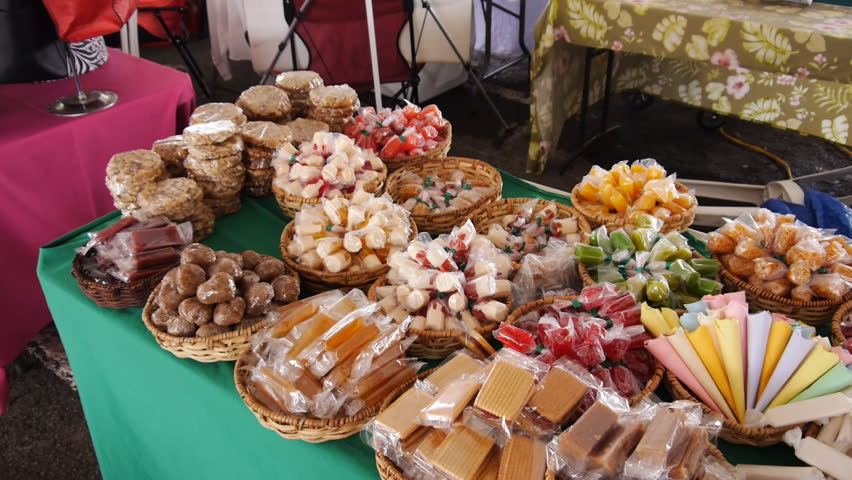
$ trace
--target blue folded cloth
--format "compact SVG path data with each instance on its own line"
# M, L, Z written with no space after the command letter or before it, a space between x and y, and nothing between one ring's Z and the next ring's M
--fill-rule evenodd
M852 209L831 196L809 188L805 193L805 205L801 205L774 199L769 200L763 203L762 207L781 214L794 214L799 220L808 225L818 228L835 229L837 233L852 238Z

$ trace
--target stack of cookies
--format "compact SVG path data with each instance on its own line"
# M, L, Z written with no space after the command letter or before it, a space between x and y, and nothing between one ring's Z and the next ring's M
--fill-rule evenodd
M309 107L308 118L321 121L328 124L331 132L342 133L345 124L357 110L359 106L357 92L346 84L340 85L319 87L311 90L309 97Z
M232 120L221 120L212 122L191 125L184 130L183 135L188 145L188 155L184 163L188 176L197 182L204 194L204 201L211 209L217 218L238 211L241 205L239 196L243 186L245 174L242 157L244 145L237 126Z
M309 95L312 89L325 85L322 79L316 72L310 71L293 71L289 72L283 72L276 77L276 86L287 93L291 105L293 118L305 116L308 112L309 102Z
M171 177L183 177L185 174L185 169L183 164L188 152L187 146L182 135L176 135L153 142L152 150L160 156L165 165L166 169Z
M314 134L319 131L329 131L329 127L326 123L316 120L302 118L298 118L286 124L287 127L291 130L292 136L292 144L298 148L301 143L312 141Z
M190 125L214 122L222 120L229 120L235 123L240 128L246 123L247 119L242 109L231 103L207 103L196 108L190 118Z
M285 123L291 119L291 104L287 93L283 90L274 86L264 85L259 86L254 86L244 91L235 103L236 106L242 109L249 121L266 121L278 123Z
M246 170L244 189L249 196L260 197L270 194L275 171L271 164L272 159L276 150L283 145L292 141L292 134L289 127L266 121L250 121L242 128L242 136L245 146L243 159Z
M138 193L149 184L157 182L168 177L165 165L158 154L149 150L135 150L114 155L107 165L106 185L114 199L114 205L126 215L132 214L139 209L137 198Z
M164 216L175 223L191 222L193 229L193 242L199 242L212 234L214 229L214 215L210 208L203 203L203 191L193 180L186 178L171 178L154 184L150 184L138 194L139 212L147 217Z

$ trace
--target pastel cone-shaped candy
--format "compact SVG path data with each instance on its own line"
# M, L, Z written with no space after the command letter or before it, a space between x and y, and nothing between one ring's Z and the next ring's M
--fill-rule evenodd
M722 412L695 376L687 365L680 357L668 340L669 336L661 336L645 342L645 348L659 361L693 392L698 398L714 411L721 413Z
M704 364L723 396L728 406L735 411L735 403L729 382L720 358L718 353L715 347L709 329L703 325L692 332L687 333L687 337Z
M852 385L852 373L844 366L842 362L838 362L833 367L810 386L793 398L790 403L801 401L841 391Z
M758 390L758 399L762 396L763 392L781 357L792 334L792 328L788 323L781 321L774 321L770 328L769 338L767 342L765 358L761 371L760 383Z
M743 365L739 323L738 319L722 319L716 321L716 330L720 345L721 360L730 385L734 402L734 411L740 422L744 422L745 406L745 391Z
M736 418L733 412L727 404L721 392L715 383L712 377L692 345L683 329L679 328L674 331L667 339L678 355L684 362L714 402L721 410L724 415L730 419L735 420Z
M839 358L835 353L819 348L814 348L799 368L776 396L770 404L768 408L788 403L793 398L811 385L834 366L839 363Z

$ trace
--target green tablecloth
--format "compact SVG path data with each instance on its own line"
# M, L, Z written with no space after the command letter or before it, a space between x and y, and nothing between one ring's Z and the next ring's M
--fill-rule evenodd
M99 308L81 293L69 272L74 249L86 242L86 232L102 229L119 218L116 211L62 237L41 249L37 272L72 368L104 479L204 479L327 478L368 479L377 478L372 451L357 438L321 444L285 440L260 425L238 396L233 383L233 362L206 364L176 357L159 347L141 321L141 308L115 310ZM216 221L216 233L205 243L215 249L238 251L249 249L278 256L278 238L287 221L271 197L258 200L247 199L239 212ZM754 449L721 445L732 462L784 464L794 460L789 448ZM567 198L544 191L504 174L504 194L508 197L535 197L567 201Z

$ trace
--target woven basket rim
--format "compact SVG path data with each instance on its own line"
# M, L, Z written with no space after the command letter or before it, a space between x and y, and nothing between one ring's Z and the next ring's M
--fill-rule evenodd
M264 317L264 319L257 322L248 327L242 328L228 332L207 337L180 337L169 334L153 324L150 318L153 313L156 309L155 304L156 297L162 285L162 280L151 293L147 300L143 309L142 316L143 321L147 329L161 342L177 343L179 345L198 345L196 346L212 345L214 342L230 340L245 336L249 336L263 328L268 324L268 319ZM300 280L299 274L285 265L285 268L289 274L295 277L298 283Z
M842 332L840 325L845 317L851 313L852 313L852 300L849 300L841 305L834 314L832 318L832 340L834 345L842 346L847 342Z
M409 332L418 336L418 338L454 338L465 335L466 331L453 329L447 330L422 330L414 328L409 328ZM382 274L371 286L367 293L368 299L374 302L376 301L376 288L385 284L387 276ZM501 322L489 322L487 325L481 326L475 329L480 335L484 335L498 328ZM512 300L511 295L508 298L492 297L498 300L504 300L510 312L512 311Z
M391 185L395 185L395 179L401 177L403 173L408 172L419 174L425 170L435 170L440 171L458 169L460 164L467 163L473 168L480 168L488 171L488 175L479 175L478 177L489 181L495 190L494 194L481 198L477 203L467 207L450 211L432 212L425 214L417 214L411 213L411 217L419 224L452 217L462 218L479 209L484 205L501 199L503 183L499 171L488 163L482 160L464 157L446 156L427 160L417 163L408 163L389 175L386 184L386 190L396 202L395 189L391 189ZM455 162L457 166L447 165L447 161Z
M446 126L439 132L444 134L444 140L428 151L427 151L420 155L407 157L396 157L388 159L382 159L383 162L390 167L400 168L399 165L405 165L412 162L416 162L436 157L435 152L448 151L448 146L452 140L452 127L451 123L447 122Z
M592 212L586 202L582 201L576 193L579 187L579 182L571 191L569 195L572 203L584 216L598 224L603 225L613 225L624 226L632 223L627 221L627 218L616 213L600 214L596 212ZM698 204L697 200L683 213L674 214L664 221L664 234L673 229L678 230L685 230L693 221L697 210ZM675 181L675 186L678 192L683 193L689 193L689 189L679 181Z
M355 286L370 282L370 281L388 271L389 266L385 263L373 269L355 272L349 271L334 273L312 269L305 267L299 263L291 256L287 250L287 246L293 237L294 221L290 221L282 232L280 243L280 249L284 263L292 270L309 279L327 284L331 284L347 286L351 285ZM409 215L409 224L411 231L409 238L409 242L416 238L418 234L417 226L413 219Z
M270 409L252 395L246 386L246 376L243 371L248 356L255 354L250 350L239 357L234 368L234 380L237 391L249 409L256 415L262 415L277 424L296 427L301 430L324 429L338 427L350 427L364 422L377 414L383 402L377 403L360 411L352 416L340 417L324 419L322 418L290 415Z
M727 429L731 433L746 439L757 441L771 437L777 436L777 440L773 443L779 443L784 432L797 427L801 427L805 424L800 424L783 427L748 427L741 424L726 417L723 417L723 429ZM671 371L665 371L665 381L674 389L678 389L678 394L688 400L699 404L704 412L704 413L718 415L705 404L696 398L677 378Z
M580 298L578 296L554 296L550 297L545 297L525 304L515 309L507 318L504 323L514 326L521 317L532 311L559 301L565 301L572 302ZM628 399L629 404L633 406L651 393L656 390L667 370L663 366L658 360L654 359L655 365L654 372L640 393Z
M760 298L787 306L800 309L811 309L815 308L836 306L852 300L852 289L838 300L830 300L826 299L808 302L778 296L767 291L756 287L744 281L729 271L727 269L717 254L713 254L713 258L719 262L720 268L720 275L733 284L737 290L743 290L752 294Z

